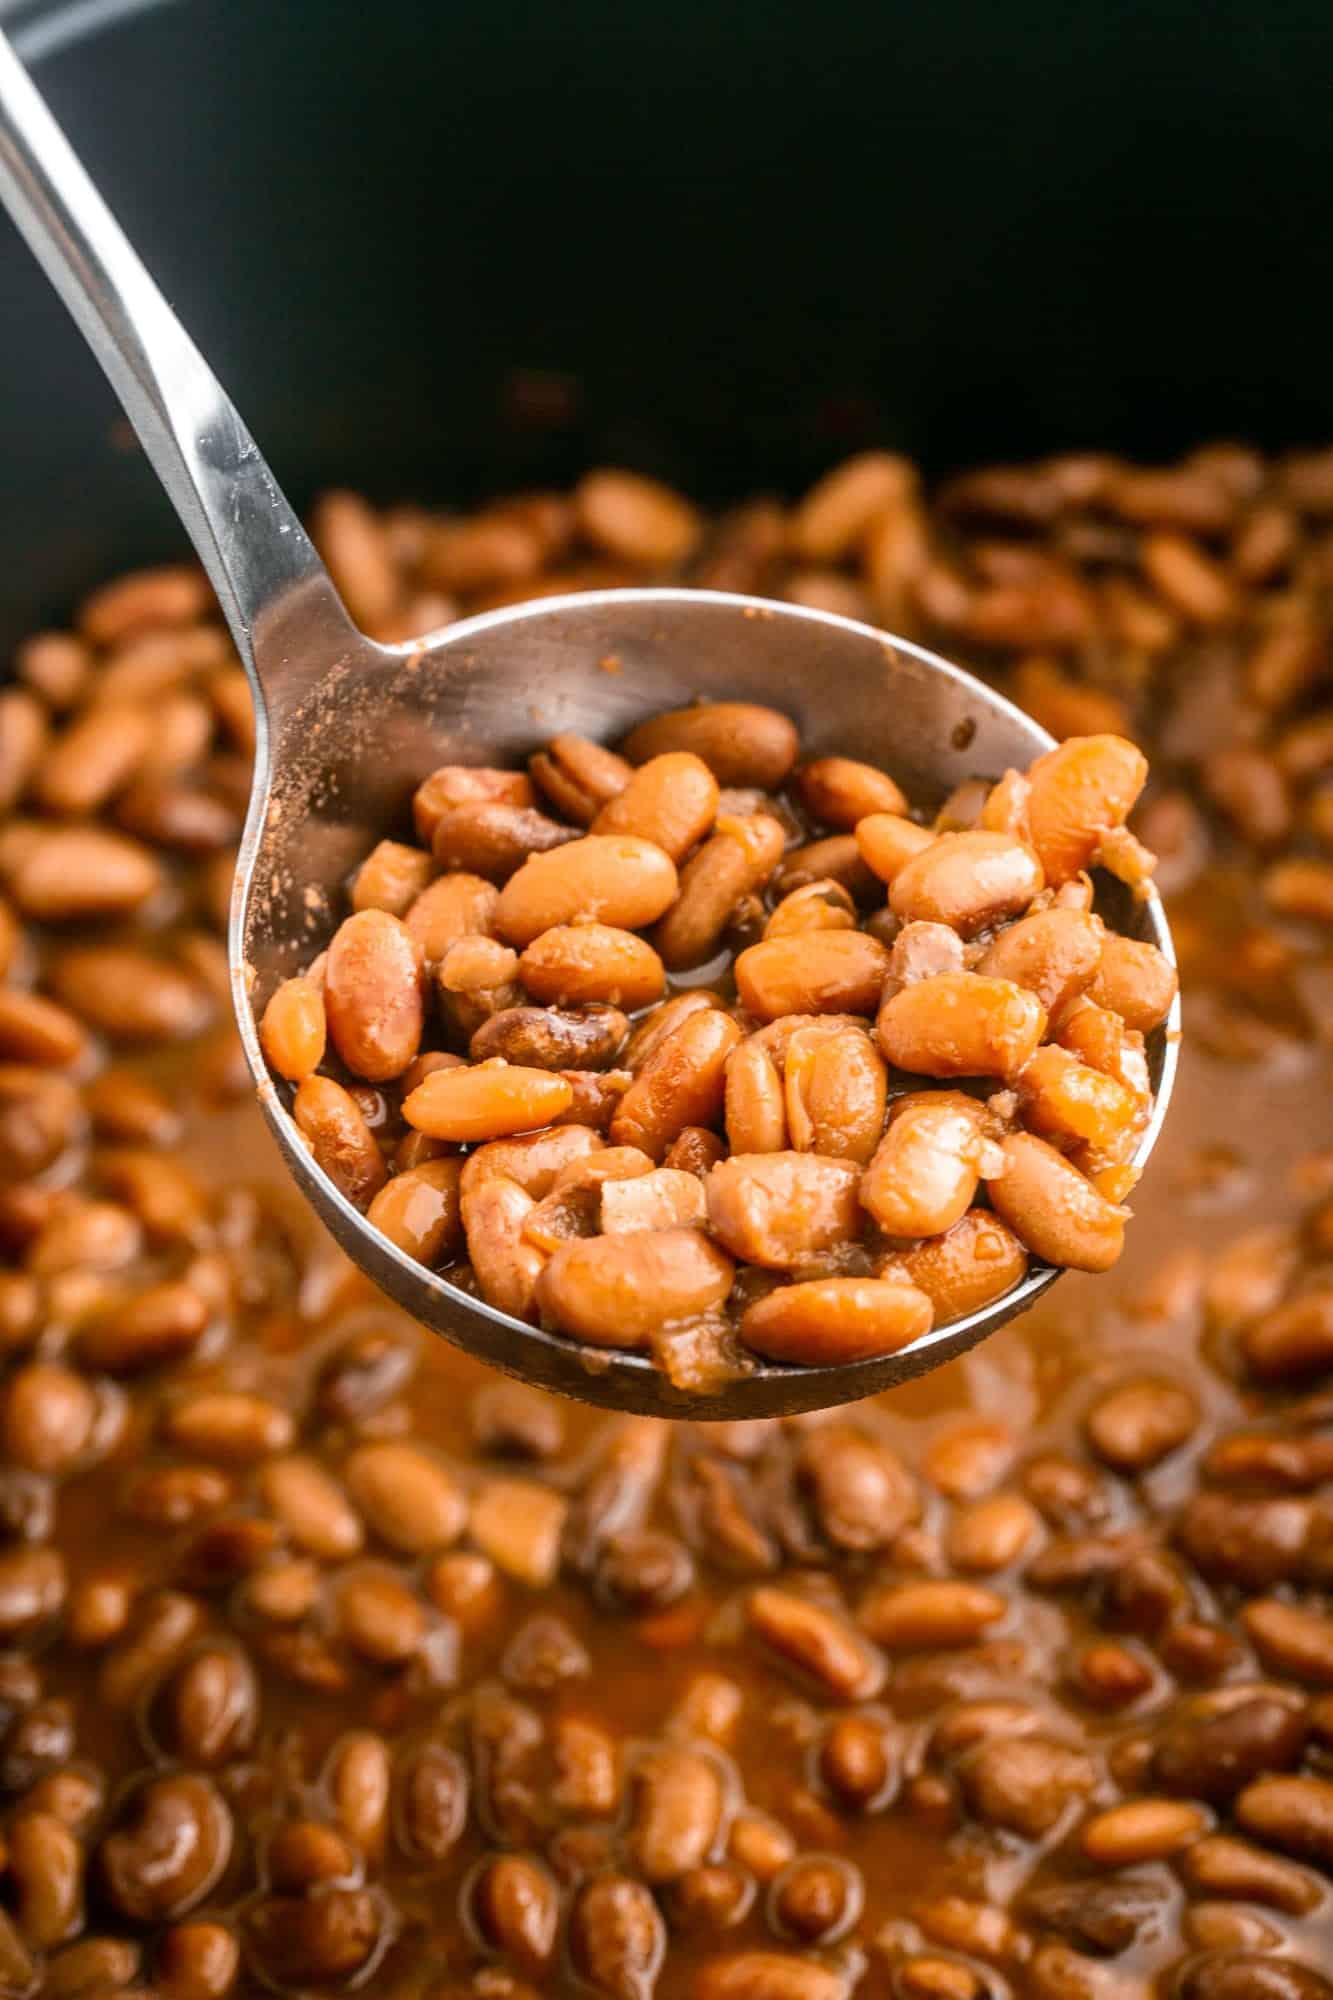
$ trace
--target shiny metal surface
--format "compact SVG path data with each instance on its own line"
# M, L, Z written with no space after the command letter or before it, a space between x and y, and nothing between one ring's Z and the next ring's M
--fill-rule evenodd
M355 631L307 537L230 402L97 194L6 42L0 36L0 195L97 354L208 571L255 692L259 738L252 798L233 897L230 951L238 1022L265 1113L295 1179L347 1253L418 1320L501 1368L585 1400L662 1416L767 1417L840 1403L884 1389L956 1356L1032 1303L1059 1273L1039 1268L1005 1299L882 1360L815 1370L764 1365L711 1398L684 1396L642 1354L593 1352L498 1313L402 1255L366 1223L313 1163L263 1062L254 1023L273 985L320 950L339 917L344 879L374 841L405 826L413 787L440 762L514 762L559 729L613 741L644 716L698 696L766 701L794 716L809 751L849 753L883 765L924 805L940 800L961 780L1027 763L1051 741L1022 713L968 675L918 647L829 614L726 595L661 588L548 599L471 619L415 644L382 647ZM1170 952L1170 937L1155 893L1140 902L1108 879L1100 906L1110 922ZM1158 1107L1138 1158L1150 1151L1170 1096L1179 1023L1176 1013L1149 1046Z

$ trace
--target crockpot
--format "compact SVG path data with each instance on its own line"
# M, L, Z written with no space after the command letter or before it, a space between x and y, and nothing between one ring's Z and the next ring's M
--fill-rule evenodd
M564 479L592 459L637 464L708 498L800 483L848 450L879 441L921 456L931 468L1068 446L1111 446L1150 456L1228 433L1272 446L1333 436L1327 305L1333 216L1333 131L1326 116L1333 15L1315 0L1263 10L1237 0L1128 0L1116 9L889 0L677 0L673 7L437 0L0 0L0 17L297 502L340 481L382 496L467 500L494 488ZM94 364L7 223L0 228L0 652L102 574L179 549L182 539Z

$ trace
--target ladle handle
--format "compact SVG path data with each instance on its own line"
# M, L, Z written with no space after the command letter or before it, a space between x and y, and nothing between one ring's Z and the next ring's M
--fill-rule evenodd
M199 554L251 679L270 705L282 696L282 666L300 650L286 642L298 619L308 657L312 628L331 641L353 637L347 615L312 545L233 405L123 233L4 34L0 31L0 198L95 353Z

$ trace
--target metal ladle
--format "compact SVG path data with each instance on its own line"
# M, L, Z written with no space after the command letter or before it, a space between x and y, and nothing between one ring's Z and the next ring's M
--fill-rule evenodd
M501 1369L588 1401L660 1416L764 1418L842 1403L882 1390L953 1358L1030 1306L1060 1273L1038 1266L1009 1295L885 1358L817 1369L766 1365L709 1396L683 1394L640 1352L591 1350L498 1312L397 1251L337 1190L304 1147L259 1049L255 1018L274 985L316 955L340 917L345 878L378 838L398 827L415 784L442 762L513 764L559 730L613 742L645 716L703 696L754 699L789 713L810 753L846 752L886 767L915 800L936 804L963 780L1029 764L1052 740L1019 710L973 678L921 648L841 617L742 597L669 588L612 591L546 599L465 620L415 643L380 645L356 630L317 554L230 401L140 262L8 44L0 34L0 196L104 367L209 576L253 689L258 737L251 801L231 902L230 961L237 1018L262 1107L293 1177L346 1253L417 1320ZM1170 935L1155 891L1140 899L1105 877L1098 906L1110 924L1171 954ZM1179 1021L1175 1010L1148 1045L1156 1111L1138 1147L1140 1165L1154 1145L1172 1085Z

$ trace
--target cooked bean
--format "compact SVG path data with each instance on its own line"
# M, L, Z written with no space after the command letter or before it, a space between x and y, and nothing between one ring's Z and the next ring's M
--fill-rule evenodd
M416 832L423 846L430 846L440 816L447 808L473 802L501 803L527 809L533 805L533 790L528 778L521 772L478 766L444 765L429 775L418 787L413 797L413 816Z
M1140 1100L1124 1084L1079 1060L1063 1048L1049 1045L1038 1050L1019 1078L1019 1099L1024 1121L1037 1135L1068 1146L1083 1144L1098 1152L1108 1152L1133 1133L1140 1122Z
M720 1121L724 1104L726 1063L742 1032L732 1017L712 1008L690 1012L675 1031L657 1044L620 1100L610 1122L609 1135L614 1146L636 1146L658 1162L685 1126L712 1126Z
M666 1229L695 1224L702 1226L706 1220L706 1205L703 1187L697 1176L681 1170L663 1167L624 1179L610 1179L602 1183L600 1209L601 1229L608 1235L647 1229Z
M1195 1841L1209 1829L1210 1817L1204 1808L1181 1801L1144 1797L1124 1803L1094 1815L1083 1827L1080 1839L1084 1855L1098 1865L1119 1868L1163 1859Z
M785 837L778 821L764 814L744 816L723 815L718 821L715 832L681 870L678 893L655 933L655 944L665 965L676 971L702 963L713 954L725 929L742 900L764 886L781 857Z
M855 928L857 919L852 897L841 884L829 877L794 889L784 896L767 920L764 933L766 939L826 930L847 930Z
M285 979L274 991L265 1008L259 1026L261 1044L267 1061L284 1078L299 1083L316 1072L325 1053L327 1025L323 992L307 976Z
M363 1115L351 1093L329 1078L313 1074L302 1081L293 1100L292 1115L300 1131L308 1138L316 1164L328 1175L340 1192L355 1206L364 1210L388 1178L384 1158Z
M535 783L564 818L584 828L590 827L600 810L626 788L633 775L633 768L624 758L577 734L561 734L529 759L529 770Z
M435 860L443 869L462 871L503 885L530 855L549 852L578 839L578 830L557 822L533 807L520 806L501 800L479 798L444 806L434 824L431 849Z
M777 937L758 943L740 954L734 966L738 989L745 1008L760 1021L772 1021L783 1015L845 1013L864 1015L874 1013L887 970L889 953L877 940L857 931L824 931L802 936Z
M436 879L412 901L402 920L422 962L431 966L443 960L451 947L465 937L492 936L499 893L495 886L478 875L455 873Z
M823 1696L842 1702L869 1700L880 1691L886 1674L883 1659L845 1615L788 1591L768 1586L753 1591L747 1601L747 1617L751 1629L767 1648L795 1669L802 1678L815 1684Z
M168 1280L146 1288L135 1296L90 1317L79 1329L78 1351L85 1365L114 1375L135 1373L184 1358L195 1349L214 1316L206 1299L185 1280Z
M611 1065L630 1031L626 1016L614 1007L595 1003L581 1009L564 1011L551 1007L520 1007L503 1010L481 1026L472 1037L469 1053L475 1062L499 1056L510 1063L555 1070L578 1067L596 1069Z
M1146 781L1147 763L1139 749L1119 736L1073 737L1036 761L1028 773L1027 819L1033 844L1051 885L1059 886L1090 865L1105 837L1124 823Z
M519 977L535 1001L562 1007L603 1003L632 1012L660 998L665 981L663 966L652 946L631 932L595 922L556 926L543 931L520 955Z
M348 1490L375 1532L396 1550L416 1555L456 1540L468 1515L464 1496L456 1481L443 1465L425 1450L403 1442L365 1444L352 1453L343 1468Z
M930 830L897 813L874 813L859 821L855 830L857 848L865 863L881 881L891 884L904 867L934 846L936 837Z
M14 1887L16 1922L26 1942L37 1950L50 1950L80 1929L83 1921L83 1854L80 1844L68 1827L51 1813L28 1811L16 1818L8 1835L8 1873Z
M939 834L932 843L894 872L890 889L890 906L903 920L941 922L967 937L1025 909L1044 885L1041 865L1031 850L1007 834L977 830Z
M848 2000L848 1982L841 1972L813 1961L778 1952L751 1950L706 1960L698 1969L692 1988L692 2000Z
M1013 1076L1022 1070L1034 1054L1044 1032L1046 1016L1036 996L1006 980L965 972L937 974L889 993L877 1017L877 1034L882 1052L890 1064L916 1074L942 1078L976 1076Z
M439 1069L424 1079L403 1103L403 1113L410 1125L432 1137L469 1144L542 1127L568 1110L573 1100L573 1088L561 1077L539 1069L516 1066L498 1060L460 1069Z
M627 470L608 468L588 472L575 490L574 501L579 527L587 539L610 555L654 570L672 567L687 556L701 533L701 522L693 506L663 483Z
M648 759L633 775L629 783L601 808L590 830L598 835L632 835L654 842L677 864L710 829L718 810L718 784L711 771L700 758L688 752L670 752Z
M277 1516L294 1545L323 1560L335 1560L357 1552L363 1543L362 1523L338 1484L313 1458L298 1455L270 1460L259 1473L259 1490L266 1506Z
M877 1643L894 1652L974 1644L990 1627L1004 1617L1008 1608L1005 1598L986 1587L958 1580L929 1579L916 1582L886 1586L872 1593L860 1610L860 1624Z
M1253 1902L1297 1915L1306 1914L1321 1897L1315 1878L1302 1869L1233 1837L1209 1834L1185 1851L1180 1861L1181 1872L1194 1893Z
M1269 1845L1279 1847L1308 1859L1326 1870L1333 1859L1333 1783L1315 1776L1282 1776L1264 1776L1247 1786L1235 1802L1235 1816L1242 1829Z
M631 1816L626 1838L627 1849L639 1873L649 1884L658 1885L674 1880L706 1860L719 1836L725 1800L720 1772L714 1758L689 1748L665 1748L652 1753L636 1764L631 1777Z
M645 1344L654 1330L664 1322L704 1315L723 1304L732 1287L732 1262L696 1228L677 1228L660 1231L643 1230L568 1242L555 1251L537 1278L536 1295L540 1310L562 1331L597 1345L636 1346Z
M1130 1029L1146 1035L1166 1021L1179 986L1175 969L1154 945L1108 933L1105 939L1100 965L1087 989L1090 1001L1118 1015Z
M932 1319L930 1300L912 1285L891 1280L832 1278L788 1284L747 1307L739 1329L744 1343L771 1360L809 1365L839 1365L892 1353L929 1331Z
M724 1111L728 1145L733 1153L779 1152L787 1148L788 1132L783 1080L772 1054L752 1035L731 1049L726 1061Z
M798 1152L733 1155L713 1168L706 1187L710 1227L734 1256L776 1270L796 1269L805 1259L854 1239L860 1227L857 1191L859 1176L855 1163Z
M1090 1408L1086 1421L1089 1440L1100 1457L1120 1471L1141 1471L1153 1467L1191 1437L1200 1416L1196 1400L1187 1389L1165 1380L1147 1377L1130 1380L1105 1394Z
M418 848L389 839L377 844L357 871L350 892L353 910L379 909L402 919L435 877L436 869L430 856Z
M116 1041L153 1043L185 1039L197 1033L216 1011L213 998L198 979L148 952L125 946L90 946L66 950L52 962L49 981L57 998L89 1025Z
M936 1236L951 1228L966 1212L975 1196L986 1139L986 1110L977 1100L952 1091L912 1094L894 1104L888 1129L860 1183L860 1199L887 1235L908 1238Z
M869 1037L863 1032L818 1024L796 1031L787 1043L783 1072L786 1127L794 1148L865 1163L874 1151L883 1130L887 1085L885 1067Z
M1272 1670L1312 1685L1333 1687L1333 1616L1275 1598L1261 1598L1244 1605L1240 1617L1260 1659Z
M688 752L702 759L721 786L753 786L768 792L776 791L793 767L800 746L796 731L788 718L773 710L749 703L721 701L700 704L659 715L636 727L621 749L632 764L640 765L662 754Z
M125 917L142 905L162 886L163 871L149 849L138 840L102 827L69 826L36 829L1 870L18 911L34 921L53 923Z
M650 2000L666 1948L666 1930L654 1897L645 1884L622 1874L604 1873L581 1883L576 1893L569 1921L569 1948L575 1967L592 1988L610 2000Z
M398 1248L418 1262L434 1267L450 1255L462 1229L459 1196L460 1162L445 1158L427 1161L395 1176L373 1197L366 1218Z
M56 741L41 764L34 787L37 800L47 811L73 818L93 813L127 783L142 759L151 739L152 723L147 707L127 704L92 709L74 721Z
M902 791L890 777L876 767L846 757L828 756L802 766L796 773L795 787L803 804L814 820L842 830L852 830L861 819L876 813L905 815L909 805Z
M1081 1270L1104 1271L1116 1262L1124 1245L1125 1211L1105 1199L1065 1158L1042 1140L1025 1133L1013 1134L1002 1142L1003 1171L988 1183L991 1199L1002 1218L1033 1253L1047 1263Z
M1085 911L1054 907L1029 915L1004 928L989 945L976 970L985 976L1007 980L1033 993L1052 1018L1059 1016L1072 998L1088 989L1100 966L1107 935L1100 919Z
M678 893L676 871L668 856L650 842L629 836L588 835L526 861L502 889L495 920L500 936L521 949L533 943L544 931L581 920L595 920L615 928L633 930L650 924L663 914Z
M1297 1381L1333 1370L1333 1291L1321 1289L1302 1294L1265 1312L1242 1330L1239 1337L1244 1359L1251 1374L1261 1382Z
M925 1293L931 1302L937 1324L968 1316L1009 1292L1027 1273L1027 1252L999 1217L984 1209L970 1209L944 1234L902 1250L881 1265L879 1276L903 1279Z
M917 483L916 469L905 459L884 451L865 451L843 461L814 483L796 508L789 528L794 547L809 561L835 563L849 555L883 512L911 499Z
M231 1854L232 1818L221 1796L207 1778L185 1773L152 1779L127 1801L118 1826L104 1837L97 1852L97 1867L104 1894L118 1912L138 1923L153 1923L181 1915L205 1898L219 1879Z
M831 882L858 907L872 907L881 897L882 883L863 858L853 834L840 834L823 838L789 850L782 857L772 877L773 891L782 898L820 883Z
M324 984L324 999L330 1036L347 1067L357 1075L376 1082L400 1075L416 1055L425 1021L420 970L415 945L404 924L381 909L365 909L346 919L330 941Z

